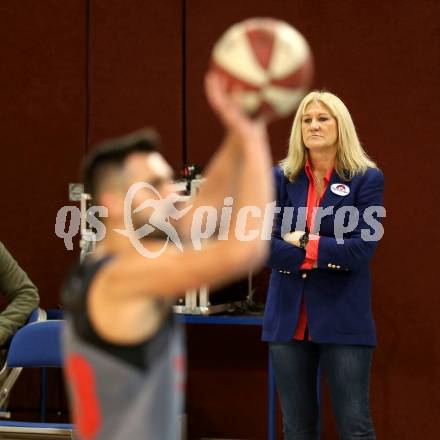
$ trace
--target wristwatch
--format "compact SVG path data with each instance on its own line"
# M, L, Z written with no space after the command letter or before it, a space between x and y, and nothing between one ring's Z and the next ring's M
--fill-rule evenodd
M307 230L299 239L299 247L302 249L306 250L307 245L309 241L309 233Z

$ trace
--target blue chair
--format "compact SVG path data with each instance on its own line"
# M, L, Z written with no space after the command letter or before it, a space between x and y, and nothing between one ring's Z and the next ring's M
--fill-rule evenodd
M4 408L6 402L7 402L10 392L10 391L21 373L22 369L20 368L11 368L6 364L1 366L0 373L0 408ZM46 312L40 308L35 308L31 313L28 318L25 325L32 323L46 320L47 316ZM0 417L4 417L8 418L10 415L9 413L4 411L0 411ZM9 348L13 337L11 337L4 346L8 350Z
M7 360L7 366L14 369L33 368L62 367L61 335L63 323L63 320L48 320L28 324L18 330L12 339L8 353ZM12 421L0 421L0 439L73 439L73 424L35 423ZM9 394L9 388L5 391Z

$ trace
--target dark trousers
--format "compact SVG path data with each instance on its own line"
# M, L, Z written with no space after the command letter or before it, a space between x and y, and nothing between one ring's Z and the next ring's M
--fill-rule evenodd
M369 389L370 375L373 347L348 345L328 344L319 344L307 341L298 341L294 340L284 343L269 343L283 418L284 440L319 440L319 408L317 386L318 366L326 376L338 429L341 440L376 440L375 433L369 409Z

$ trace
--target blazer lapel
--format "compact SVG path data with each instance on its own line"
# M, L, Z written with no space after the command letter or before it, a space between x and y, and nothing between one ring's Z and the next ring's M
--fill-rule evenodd
M292 220L292 230L297 229L304 230L306 223L306 212L309 180L304 169L298 175L294 182L288 183L286 187L287 197L285 206L290 206L295 208ZM320 207L324 208L333 206L333 214L335 213L337 208L346 197L338 195L331 191L331 185L339 183L349 186L348 184L339 177L336 171L333 171L327 188L321 200ZM322 219L321 228L324 227L325 223L330 217L327 216Z
M308 178L304 169L298 175L294 182L287 183L287 194L290 201L292 207L307 207L308 182Z

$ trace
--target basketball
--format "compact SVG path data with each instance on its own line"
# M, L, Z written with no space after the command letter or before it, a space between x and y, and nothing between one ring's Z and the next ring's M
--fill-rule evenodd
M243 110L250 115L254 117L265 115L274 118L286 116L294 112L302 98L308 91L313 79L313 57L309 46L305 38L296 29L286 22L272 18L251 18L233 25L224 33L216 43L212 52L212 68L222 76L226 83L226 89L230 92L239 91L237 98Z

